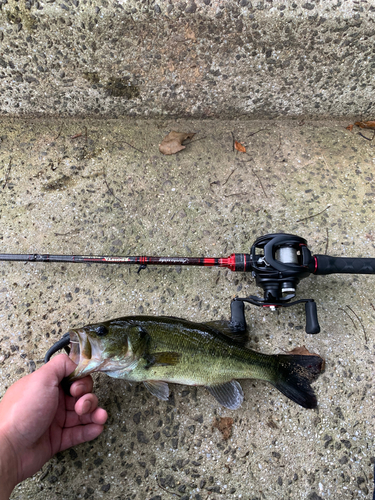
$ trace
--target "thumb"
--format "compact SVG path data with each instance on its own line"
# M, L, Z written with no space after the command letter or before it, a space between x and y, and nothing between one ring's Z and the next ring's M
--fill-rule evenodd
M58 386L64 378L71 374L77 366L65 353L61 353L54 357L38 370L42 375L49 378L52 384Z

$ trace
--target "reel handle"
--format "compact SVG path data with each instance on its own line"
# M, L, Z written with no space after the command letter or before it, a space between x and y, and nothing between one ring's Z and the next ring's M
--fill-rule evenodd
M324 275L340 273L355 274L375 274L375 258L359 258L339 257L335 257L324 255L314 255L313 257L315 261L315 268L312 272L317 275Z
M320 332L320 327L318 321L317 310L317 306L314 300L307 300L305 304L306 324L305 331L309 334L316 334Z

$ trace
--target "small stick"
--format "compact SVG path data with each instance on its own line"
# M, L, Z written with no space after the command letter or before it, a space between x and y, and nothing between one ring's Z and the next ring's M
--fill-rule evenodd
M234 153L235 149L235 141L234 134L235 133L231 132L232 140L232 150Z
M237 193L233 193L228 195L223 194L225 195L222 196L226 197L239 196L243 195L247 195L249 193L243 192L242 193L240 192Z
M144 154L144 151L142 151L129 143L125 141L120 141L124 143L135 150L143 154Z
M353 313L359 322L362 328L364 333L365 342L367 345L367 337L365 329L363 324L360 318L359 317L349 305L345 306Z
M75 139L80 137L82 136L82 132L79 133L72 136L71 135L71 139Z
M375 131L374 129L374 133L371 139L365 136L363 133L359 132L359 135L366 139L367 140L371 142L374 138L375 136Z
M183 495L180 495L174 492L168 490L160 484L158 479L157 478L157 483L159 487L168 493L172 495L175 495L179 497L179 498Z
M235 169L233 169L231 173L229 175L226 180L223 184L222 186L223 186L227 183L229 179L232 175L234 173Z
M122 205L123 203L123 201L115 195L113 190L109 185L106 178L106 173L103 167L103 176L105 184L110 194L116 198Z
M54 233L55 236L68 236L77 234L82 230L80 229L76 229L71 231L70 231L66 233Z
M11 169L12 159L10 159L7 172L5 180L3 187L3 189L5 188L7 184L10 177L10 173Z
M262 131L268 130L270 129L265 128L264 129L260 129L257 131L249 134L251 135L247 136L250 137Z
M193 140L189 140L191 141L184 143L187 145L200 141L206 138L208 136L204 136L197 139ZM184 140L183 142L185 142Z
M319 212L313 215L306 217L302 219L297 220L296 222L300 222L310 219L319 215L326 211L327 209L331 207L331 204L328 204L326 208Z
M326 228L327 238L326 244L325 255L327 255L328 248L329 242L329 235L328 228Z
M62 124L59 130L58 135L53 139L56 140L59 138L59 137L62 131L63 127L64 124Z
M260 178L254 170L252 169L253 174L256 176L262 188L264 194L267 199L268 197L263 186L262 182Z
M281 146L281 135L280 137L279 144L277 148L274 152L273 154L275 155L277 153Z
M346 310L342 308L337 308L342 311L349 317L353 324L355 330L357 330L357 328L354 321L347 311Z

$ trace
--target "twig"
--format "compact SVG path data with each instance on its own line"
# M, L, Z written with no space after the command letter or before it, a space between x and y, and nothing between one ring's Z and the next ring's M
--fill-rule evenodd
M329 235L328 228L326 228L327 238L325 251L325 255L327 255L329 243Z
M188 145L192 143L198 142L206 138L208 136L204 136L197 139L193 140L192 140L188 142L185 143L185 145ZM185 142L184 140L183 142Z
M106 173L103 166L103 174L104 182L107 188L109 193L122 204L124 203L121 199L116 196L113 190L109 185L106 178Z
M238 193L234 193L227 195L224 194L223 196L226 197L239 196L244 195L248 195L248 193L246 192L236 192Z
M82 132L80 132L72 136L71 137L72 140L83 136ZM87 131L87 127L85 126L83 127L85 131L84 138L85 136L85 142L87 143L88 134Z
M122 141L118 141L124 143L135 150L143 154L144 154L144 151L141 150L129 143L123 140Z
M349 305L346 305L346 306L355 316L359 322L362 328L364 333L365 342L367 345L367 337L365 329L363 324L360 318L359 317Z
M375 312L375 307L370 301L370 304L374 310Z
M104 177L104 181L108 190L109 193L113 196L121 203L123 203L123 201L115 195L113 189L109 186L105 176Z
M238 159L236 160L240 163L248 163L252 161L253 161L253 157L249 157L251 158L248 160L238 160ZM251 156L247 153L247 152L243 154L246 155Z
M247 136L250 137L262 131L268 130L270 129L265 128L264 129L260 129L257 131L249 134L251 135Z
M273 153L275 155L277 153L281 146L281 136L279 136L279 144L277 148Z
M300 222L310 219L319 215L326 211L327 209L331 207L331 204L328 204L326 208L319 212L313 215L306 217L302 219L297 220L296 222Z
M235 133L231 132L232 140L232 150L234 153L235 149L235 141L234 134Z
M229 179L232 175L234 173L235 169L233 169L231 173L229 175L226 180L222 185L223 186L227 183Z
M252 169L253 174L256 176L262 188L264 194L267 199L268 197L266 193L264 187L260 178L254 170Z
M59 138L59 137L62 131L63 127L64 124L62 124L59 130L58 135L53 139L56 140Z
M8 168L4 184L3 185L3 189L5 188L7 184L10 177L11 166L12 162L12 157L9 162Z
M371 139L365 136L363 133L359 132L358 134L367 140L371 142L374 139L375 135L375 129L373 135Z
M355 330L357 330L357 328L354 321L347 311L346 310L342 308L337 308L342 311L349 317L353 324Z
M159 479L157 477L157 480L156 480L159 487L169 494L178 496L180 499L182 495L179 495L179 494L168 490L159 483Z
M55 236L68 236L77 234L83 229L77 229L70 231L67 233L54 233Z

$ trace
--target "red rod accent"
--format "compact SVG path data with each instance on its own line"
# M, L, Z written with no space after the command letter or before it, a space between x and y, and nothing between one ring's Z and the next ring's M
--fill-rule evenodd
M316 256L312 256L314 257L315 265L313 273L315 273L317 270L318 266L318 262Z
M213 258L203 258L203 265L206 266L214 266L215 264L215 260L217 259Z

